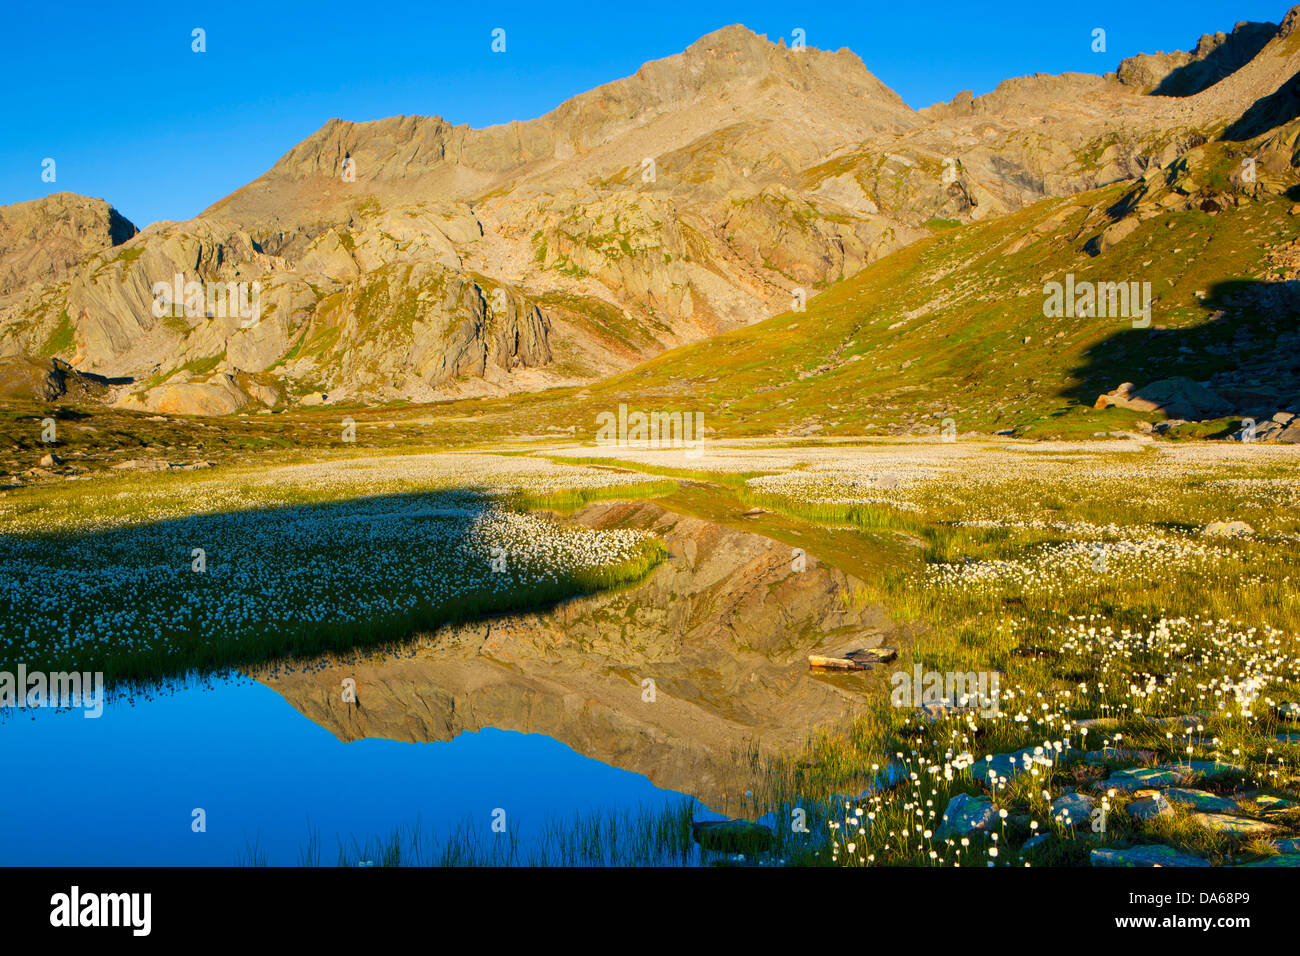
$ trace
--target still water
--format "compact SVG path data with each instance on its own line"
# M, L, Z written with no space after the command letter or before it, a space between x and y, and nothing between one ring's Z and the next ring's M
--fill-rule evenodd
M335 864L339 841L389 835L394 828L415 823L445 838L455 827L477 826L484 841L492 838L492 811L504 808L508 825L524 844L550 819L571 819L577 810L659 808L684 798L654 785L643 776L587 758L548 736L487 728L438 743L406 743L378 738L344 742L300 714L270 687L246 679L235 678L177 687L149 699L110 701L99 719L85 719L81 711L11 710L0 723L0 760L8 772L8 785L0 789L0 865L233 865L246 859L254 842L271 865L295 865L313 827L321 837L321 864ZM206 811L206 833L192 830L194 809Z
M879 646L885 624L876 610L844 602L856 581L812 558L793 570L787 549L767 537L641 503L591 506L577 517L595 525L645 527L666 541L670 555L640 585L567 601L550 608L443 627L386 652L268 666L256 674L173 685L159 693L109 701L98 720L75 711L0 711L0 757L9 785L0 789L0 865L231 865L249 861L251 851L271 865L297 865L313 833L319 834L319 863L335 864L342 840L350 860L364 859L354 844L386 839L398 827L413 827L443 842L457 836L489 854L495 840L515 838L522 863L548 826L565 825L582 813L655 815L690 803L698 816L760 818L753 753L792 752L819 726L842 724L871 694L863 678L810 673L806 656L845 644ZM505 838L492 829L497 810L504 810ZM195 809L205 813L206 831L193 828ZM358 688L354 703L344 703L344 684Z

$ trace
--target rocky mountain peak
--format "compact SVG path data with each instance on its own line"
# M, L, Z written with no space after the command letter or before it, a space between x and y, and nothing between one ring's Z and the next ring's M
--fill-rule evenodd
M115 400L130 407L217 409L346 401L422 401L589 383L669 349L772 316L938 229L1002 216L1048 197L1080 193L1161 171L1225 127L1239 140L1272 129L1296 115L1291 93L1300 52L1285 34L1299 19L1293 12L1281 28L1248 22L1202 39L1194 51L1126 60L1118 75L1040 74L1005 81L989 93L914 112L850 51L774 42L740 25L727 26L626 76L571 98L541 117L477 129L421 114L358 122L332 118L257 179L189 222L156 225L117 251L112 228L100 227L79 267L53 288L22 278L54 275L71 252L32 264L35 235L21 206L0 211L0 266L27 288L0 306L0 355L40 355L131 383ZM207 285L258 284L262 308L252 325L218 308L156 317L153 288L178 277Z
M1192 51L1176 51L1172 53L1142 54L1122 60L1116 74L1120 82L1153 95L1186 97L1199 93L1237 71L1252 60L1275 38L1287 35L1274 23L1241 21L1237 23L1231 33L1220 32L1202 35Z
M0 207L0 298L33 283L57 280L66 276L71 268L96 252L121 244L136 234L136 227L105 201L68 192L58 192L36 200Z

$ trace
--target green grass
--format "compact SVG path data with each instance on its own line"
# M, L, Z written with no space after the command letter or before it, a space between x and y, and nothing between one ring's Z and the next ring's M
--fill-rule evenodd
M54 356L69 350L75 345L75 329L66 310L60 310L58 324L51 332L41 348L41 355L46 356Z
M994 671L1014 694L998 718L942 718L933 725L891 705L881 677L881 701L848 726L826 732L802 751L769 767L770 804L856 791L892 758L921 773L921 780L851 804L877 816L865 833L834 832L841 862L887 865L987 865L989 847L999 847L998 864L1024 865L1018 848L1032 834L1031 821L1052 838L1026 858L1033 865L1087 865L1092 848L1163 843L1221 864L1243 863L1276 852L1265 842L1232 840L1203 827L1185 810L1144 824L1123 810L1132 797L1111 797L1106 833L1077 832L1052 821L1042 794L1100 782L1102 769L1073 760L1012 782L994 798L1010 815L995 828L999 841L977 834L965 848L914 831L919 808L924 829L938 830L935 816L955 794L988 792L984 783L958 771L950 780L926 773L926 760L940 767L964 749L978 758L1062 738L1064 721L1118 714L1115 726L1082 739L1073 731L1074 746L1095 749L1107 741L1152 754L1150 762L1186 762L1190 745L1197 760L1224 759L1241 765L1245 773L1206 788L1223 792L1244 778L1256 790L1300 799L1300 748L1271 739L1282 725L1263 701L1252 718L1218 712L1204 688L1231 676L1267 672L1266 699L1300 701L1300 601L1287 585L1300 571L1294 516L1247 508L1233 487L1211 487L1207 477L1277 480L1286 470L1259 465L1214 471L1203 477L1144 478L1128 487L1108 485L1104 495L1087 481L1007 480L1004 491L950 484L909 499L921 506L892 518L885 512L762 498L765 505L826 525L900 529L927 540L926 562L1032 561L1047 548L1081 536L1042 527L957 527L991 496L1012 515L1126 528L1151 527L1173 534L1225 516L1249 514L1259 534L1219 543L1227 554L1204 566L1171 564L1117 568L1113 574L1067 574L1045 591L1015 584L955 589L924 584L916 568L900 567L863 584L855 604L882 604L918 635L887 670ZM1170 657L1159 641L1125 639L1122 653L1104 641L1090 647L1064 641L1077 624L1150 632L1157 621L1179 619L1224 623L1192 628ZM1175 733L1151 720L1205 712L1202 732ZM1257 651L1219 635L1252 627L1276 636ZM1148 701L1133 697L1129 684L1143 685L1155 673L1159 691ZM1281 817L1280 837L1297 834L1300 814ZM1011 711L1029 715L1023 722L1010 719ZM1242 815L1261 817L1246 804Z

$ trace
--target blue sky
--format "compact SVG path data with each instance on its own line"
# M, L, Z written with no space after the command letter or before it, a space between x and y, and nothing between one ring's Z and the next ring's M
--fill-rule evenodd
M399 114L439 115L453 122L480 126L541 115L576 93L633 72L642 62L676 53L707 32L737 21L774 39L802 27L812 47L854 50L877 76L918 108L963 91L986 92L1006 77L1036 72L1106 72L1131 53L1190 48L1201 33L1230 29L1236 20L1281 20L1287 6L1258 0L1187 0L1171 15L1169 5L1098 0L1086 5L1015 1L1003 3L724 3L705 1L445 4L399 0L319 0L310 4L168 3L145 0L119 5L74 3L8 3L0 33L0 64L6 93L0 103L0 204L33 199L60 189L102 197L141 227L158 219L186 219L266 171L276 159L332 117L361 121ZM1107 53L1091 52L1091 32L1097 26L1107 30ZM191 52L191 30L206 29L207 53ZM506 29L507 52L491 53L491 31ZM56 160L56 182L42 182L42 160Z

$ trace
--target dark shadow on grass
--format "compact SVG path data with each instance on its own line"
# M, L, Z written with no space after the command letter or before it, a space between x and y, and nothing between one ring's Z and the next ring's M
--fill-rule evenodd
M0 669L103 671L107 683L139 684L178 675L210 673L281 658L393 645L420 631L481 616L541 607L637 579L657 563L659 552L650 544L625 566L559 570L543 576L507 550L495 554L481 524L501 512L501 501L470 488L432 492L382 495L339 502L261 507L243 511L184 516L131 527L81 532L0 535Z
M1158 303L1153 306L1153 323L1148 329L1121 325L1115 333L1087 349L1082 362L1074 368L1074 382L1062 394L1090 407L1101 394L1129 381L1139 388L1162 379L1185 377L1201 383L1217 377L1216 391L1239 412L1246 414L1277 411L1279 406L1267 407L1273 400L1300 397L1300 350L1278 346L1279 335L1300 331L1300 281L1268 282L1253 280L1229 280L1210 285L1200 306L1208 313L1204 321L1179 329L1158 328ZM1222 384L1234 373L1239 384ZM1124 323L1124 319L1096 319L1100 322Z

